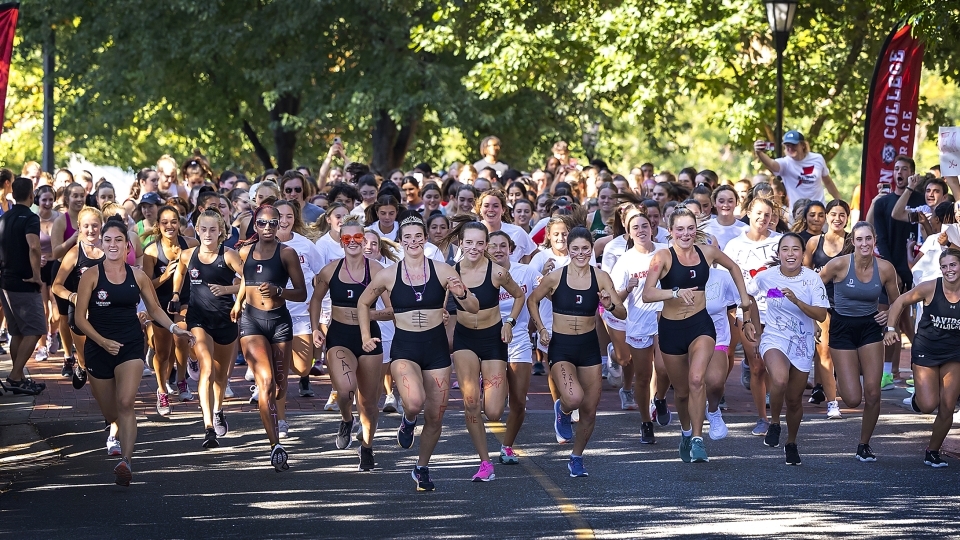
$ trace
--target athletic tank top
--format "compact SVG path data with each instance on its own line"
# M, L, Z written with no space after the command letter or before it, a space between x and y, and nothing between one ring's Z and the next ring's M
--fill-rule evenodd
M694 266L686 266L681 264L673 247L669 248L672 260L671 268L667 274L660 279L660 285L662 289L667 290L675 288L683 289L694 288L698 291L704 291L707 282L709 278L709 266L706 262L703 253L697 246L693 246L700 260L700 262Z
M590 287L585 290L571 288L567 283L568 266L564 266L562 270L558 286L552 296L553 312L562 315L587 317L595 316L598 310L599 296L599 288L594 268L589 266L591 281Z
M499 297L500 289L492 284L492 269L493 263L488 261L486 272L484 280L479 286L470 288L470 290L477 298L480 305L479 309L483 310L495 307L499 307ZM458 262L456 266L456 271L460 274L460 265ZM458 306L461 305L457 301Z
M831 256L825 253L823 249L824 243L825 235L820 235L817 246L812 256L813 271L818 272L829 262L840 255ZM846 232L844 237L846 240Z
M72 224L69 212L64 212L65 219L66 225L65 224L64 240L68 239L73 236L76 231Z
M101 261L97 266L99 273L98 281L90 296L87 319L97 332L106 338L123 343L124 347L133 346L143 341L143 334L137 314L137 309L140 302L140 290L133 271L129 265L125 265L126 276L122 284L112 284L107 277Z
M342 281L339 277L340 271L343 266L345 259L341 259L337 266L331 279L329 291L331 302L333 306L348 308L357 308L359 298L370 282L370 278L369 261L364 257L364 274L361 283L351 283Z
M254 258L255 249L258 242L251 247L243 268L245 286L258 285L266 283L281 287L285 287L289 279L289 275L281 259L281 251L285 247L283 243L277 243L275 251L272 257L266 260L259 260Z
M167 269L170 264L178 264L179 261L169 261L162 246L162 240L158 240L154 243L157 248L157 262L155 266L152 278L155 279L161 276ZM167 305L172 299L173 295L173 284L174 278L172 277L156 288L156 293L160 307L166 311ZM188 305L190 298L190 286L184 287L182 283L179 298L182 305ZM188 249L186 241L182 236L177 237L178 245L182 251Z
M875 257L873 261L873 272L870 282L864 283L857 278L854 263L854 255L850 255L850 261L848 271L844 279L834 284L834 308L837 313L843 316L857 317L871 315L878 311L879 299L882 287L878 265Z
M39 238L41 249L41 253L46 256L48 260L51 258L52 252L52 246L51 237L41 228Z
M949 302L944 295L942 286L943 278L937 278L935 293L930 304L923 307L922 317L919 321L914 343L914 356L921 355L928 355L934 358L953 358L960 347L960 308L960 302L954 303Z
M594 237L594 239L598 239L607 235L605 231L607 226L603 221L601 214L599 210L594 212L594 217L590 226L590 230Z
M78 255L75 267L68 277L65 279L64 286L71 292L77 292L78 286L83 273L90 268L96 266L102 262L104 257L94 259L87 256L84 249L84 245L81 241L78 245Z
M224 248L222 244L216 257L210 264L203 263L199 258L200 247L195 248L187 266L187 276L189 283L190 294L187 301L191 311L195 309L208 313L229 314L234 304L234 295L214 295L210 290L209 285L233 286L236 274L226 263L224 257Z
M403 270L406 266L406 261L401 261L396 264L397 270L396 282L390 296L395 313L402 313L416 310L429 309L444 309L445 290L437 277L433 261L427 258L430 276L426 283L420 286L413 286L403 282Z

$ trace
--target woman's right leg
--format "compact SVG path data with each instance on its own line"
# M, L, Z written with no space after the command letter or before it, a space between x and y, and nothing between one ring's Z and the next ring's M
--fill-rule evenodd
M561 409L564 414L569 414L573 411L579 408L584 399L584 391L577 378L577 369L572 363L565 361L555 362L551 367L551 377L558 391Z
M960 362L949 362L938 367L939 389L939 409L933 427L928 448L932 450L939 451L945 438L953 424L953 411L960 395ZM915 375L919 366L913 365ZM917 393L921 392L918 387Z
M215 411L215 402L216 394L213 386L215 363L213 356L214 342L204 329L199 327L195 327L190 330L196 341L193 349L198 361L200 370L198 385L198 391L203 420L205 429L213 427L213 418Z
M333 388L337 391L337 402L341 415L341 421L350 423L353 419L353 402L356 395L358 382L357 377L358 360L349 350L341 346L336 346L327 350L327 366Z
M689 363L686 355L673 355L663 354L664 367L669 380L673 384L674 394L674 401L683 431L688 431L692 430L692 422L690 412L688 408L689 398Z
M769 378L770 406L769 418L772 425L779 425L785 397L790 376L791 363L784 353L777 349L768 349L764 355L764 360Z
M159 327L152 322L147 325L148 331L152 336L155 353L153 358L155 375L160 393L166 394L168 381L173 367L173 337L167 330Z
M637 349L629 346L632 367L634 375L633 388L635 395L636 403L641 405L640 410L641 418L642 422L652 422L652 417L649 405L651 397L651 380L653 376L654 350L652 346L642 349Z
M855 408L859 406L863 398L863 389L860 378L861 373L860 364L860 360L856 350L845 350L831 349L831 354L836 372L838 385L837 386L839 396L847 407Z
M425 385L424 389L425 399L423 406L424 416L424 425L421 435L419 453L418 466L423 467L427 466L441 435L443 417L448 404L452 366L440 369L422 371L422 380Z
M237 357L238 340L235 340L231 343L224 345L214 342L213 347L213 371L212 376L213 400L213 411L216 412L222 411L225 398L225 393L234 364Z
M362 435L361 445L365 447L371 447L376 430L379 413L378 405L380 394L379 388L381 384L381 369L383 365L381 355L374 356L362 356L358 359L357 378L357 400L360 422L363 430Z
M816 370L815 374L818 382L822 385L825 397L827 402L836 401L838 396L837 393L837 381L834 372L834 364L832 354L832 350L829 345L830 341L829 331L830 317L829 312L827 318L823 323L819 323L821 329L819 342L816 346L817 353L815 365Z
M468 350L460 350L453 353L453 363L456 369L460 390L462 394L466 427L476 451L482 461L489 461L489 457L483 416L481 415L480 361L476 354Z
M241 336L240 343L246 360L254 374L259 393L258 407L262 423L271 446L278 444L279 440L277 432L277 414L275 402L275 397L277 389L274 375L273 358L273 348L265 336L258 335Z

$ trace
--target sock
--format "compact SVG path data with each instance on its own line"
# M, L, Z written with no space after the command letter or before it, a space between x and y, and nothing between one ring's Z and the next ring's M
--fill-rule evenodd
M692 428L688 430L683 430L682 428L682 435L685 437L691 437L692 435Z
M884 362L883 367L883 373L887 374L891 374L892 372L892 362Z
M698 440L698 439L702 442L703 439L702 436L697 436L699 437L693 437L692 440Z

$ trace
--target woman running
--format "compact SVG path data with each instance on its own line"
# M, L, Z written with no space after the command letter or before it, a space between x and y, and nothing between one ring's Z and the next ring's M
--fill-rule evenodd
M568 465L571 478L589 476L583 464L583 452L595 427L596 411L601 392L601 361L596 326L597 301L614 316L621 319L626 318L627 312L622 302L616 299L617 292L606 272L592 268L593 235L584 227L574 227L565 240L569 250L569 265L546 275L527 300L527 306L542 345L547 346L551 375L560 395L554 404L555 419L554 426L557 441L563 445L574 438L571 422L572 411L579 409L580 417L578 428L580 435L575 441ZM551 327L545 326L538 309L540 302L549 296L552 302L553 319Z
M506 377L509 345L513 338L513 331L523 306L524 293L506 269L490 261L487 252L488 231L482 223L458 217L459 224L450 234L458 239L463 258L455 267L462 280L479 302L479 313L467 313L458 303L456 324L453 336L453 361L464 402L466 427L481 460L479 470L471 479L475 482L495 480L494 467L488 453L483 414L490 421L497 422L502 415L508 390ZM514 299L509 316L502 320L500 312L500 288L505 289ZM498 199L485 194L488 199Z
M725 384L733 365L732 355L730 350L732 329L736 310L740 297L734 281L729 272L722 268L712 268L705 289L707 311L714 323L716 331L716 344L708 368L705 382L707 401L706 419L710 424L709 435L712 440L719 440L727 437L728 429L723 418ZM658 393L666 394L669 383L661 385L658 377Z
M35 199L38 206L38 213L40 220L41 272L41 294L48 324L48 332L46 336L42 336L35 357L36 361L44 361L57 350L55 341L58 337L59 317L55 299L60 300L50 291L57 272L57 262L53 256L51 234L53 224L61 213L52 209L56 198L53 189L47 185L42 185L36 189Z
M840 200L834 200L826 205L826 216L827 230L822 234L807 241L804 258L804 265L814 271L819 273L828 262L841 255L847 245L848 234L845 230L850 210L847 204ZM837 399L837 386L833 361L830 350L830 312L833 306L833 283L827 283L825 287L831 307L825 321L818 323L820 331L816 346L815 363L815 384L808 402L818 405L823 402L827 401L827 419L841 419L841 413Z
M86 338L83 348L94 396L110 429L107 444L108 456L122 455L122 459L114 468L117 485L129 486L132 480L132 457L137 435L137 424L134 406L142 375L144 340L137 315L137 305L143 300L149 314L157 323L165 325L172 334L192 345L193 340L189 333L175 325L157 302L150 279L140 270L125 264L127 244L127 228L119 221L109 220L102 229L104 258L84 272L73 298L76 304L75 324Z
M465 312L475 313L479 312L479 301L463 284L455 270L445 264L427 259L422 250L428 233L422 220L412 217L404 220L398 227L404 254L403 260L397 264L397 271L379 272L360 297L357 312L364 352L371 353L376 350L380 340L371 334L369 309L384 292L388 292L394 312L396 331L391 348L391 369L404 405L404 412L397 435L398 444L404 448L412 447L418 413L425 412L418 461L411 473L419 491L433 491L435 487L429 476L429 462L440 436L443 416L449 399L451 363L443 319L446 290L454 295Z
M569 264L570 260L567 241L569 232L574 226L573 220L568 216L556 216L550 218L545 228L546 234L540 251L531 259L529 266L544 276ZM544 299L538 307L543 324L548 328L552 328L553 322L553 313L552 304L549 299ZM537 353L541 359L547 355L548 345L536 339ZM548 377L548 382L553 402L559 398L558 390L553 383L553 377ZM533 375L543 375L544 371L543 362L538 360L533 367Z
M229 429L223 410L223 404L231 370L237 355L238 325L229 318L235 295L239 290L236 277L242 273L243 265L236 251L226 248L223 243L227 236L227 227L220 212L213 209L203 211L197 221L196 226L200 246L182 251L173 283L173 290L180 291L185 280L189 289L186 325L195 340L194 352L199 362L198 390L205 431L202 448L217 448L219 444L217 437L224 437Z
M708 462L708 458L702 437L702 430L706 405L705 381L708 367L716 345L716 329L706 309L705 287L709 278L710 267L716 263L730 271L740 293L742 309L754 315L752 298L747 292L739 267L723 252L713 246L694 244L703 241L702 233L698 230L696 216L689 210L679 207L670 218L669 224L672 246L655 254L641 295L644 302L664 302L658 329L661 350L666 368L674 388L675 405L680 416L682 437L679 449L681 460L685 462ZM753 341L755 332L751 317L744 322L747 339Z
M331 320L326 334L317 324L313 332L313 345L320 349L326 343L326 361L332 385L337 390L339 410L342 418L336 439L337 449L348 449L351 445L354 425L353 402L356 397L362 427L359 471L371 471L375 465L372 444L377 425L383 349L379 343L372 351L364 351L358 313L358 301L366 288L384 267L377 262L364 257L364 230L357 216L348 216L341 224L340 237L345 255L342 259L331 261L317 273L316 286L310 301L311 323L319 320L321 309L321 301L328 293L332 303ZM375 310L367 325L371 337L380 339L380 328L376 321L392 318L392 310Z
M526 199L518 199L514 204L512 210L512 217L515 225L519 227L529 235L531 231L531 223L533 216L533 203Z
M315 244L319 255L320 269L333 261L343 259L345 255L340 236L341 223L349 215L349 211L343 203L332 202L318 221L318 231L320 235ZM331 312L332 306L329 291L323 299L319 321L321 331L325 333L331 321ZM325 411L339 411L337 389L333 387L324 408ZM312 331L309 343L313 342Z
M650 221L643 212L634 209L628 213L625 223L630 238L627 243L627 251L620 257L612 268L610 276L617 290L620 300L626 302L627 317L625 326L618 339L624 339L630 353L616 356L630 364L630 368L623 371L626 376L620 393L622 397L626 387L630 386L630 398L638 397L638 402L646 406L640 407L641 419L641 444L655 444L651 409L645 405L651 401L650 390L654 364L654 352L658 345L657 332L657 315L663 308L662 302L645 303L642 299L642 294L651 263L657 250L668 249L667 244L655 244L652 240L653 231ZM605 313L604 320L608 322L609 318Z
M930 414L937 410L929 443L925 453L924 464L936 468L945 467L949 464L940 457L940 448L952 425L954 408L960 397L960 357L957 352L960 348L960 318L957 314L960 304L960 250L950 247L940 255L940 267L943 277L922 283L893 302L888 313L888 323L897 321L906 306L922 301L924 305L912 349L912 366L916 390L912 399L914 411ZM884 340L888 347L901 338L894 326L886 326Z
M277 472L289 469L287 452L279 443L277 409L276 401L285 397L287 386L287 375L292 357L293 324L285 301L300 302L306 301L306 288L297 252L278 241L279 213L272 205L261 205L252 216L256 234L250 239L252 243L241 248L239 254L243 262L243 277L240 289L231 312L231 320L240 320L240 342L245 360L253 371L259 392L258 406L262 422L271 446L270 462ZM293 285L292 289L284 288L289 280Z
M617 207L617 197L618 191L614 183L606 182L599 187L597 194L598 209L590 213L587 218L588 227L594 236L595 240L611 234L611 226Z
M380 328L381 338L381 346L383 350L383 362L381 369L385 399L382 411L386 413L396 413L403 414L402 404L395 393L393 377L390 368L390 353L395 330L395 325L392 319L377 321ZM382 237L374 231L369 228L365 229L364 257L378 262L385 267L390 266L399 261L400 246ZM377 300L376 309L386 309L382 298Z
M862 462L877 461L869 442L880 415L880 382L883 371L883 327L887 321L887 311L878 311L881 290L885 290L892 302L899 296L897 275L893 266L887 261L873 256L876 243L873 226L866 222L859 222L851 229L853 252L850 256L837 257L825 265L819 274L825 284L834 283L834 306L829 327L830 349L837 375L839 395L848 407L858 407L863 400L864 408L859 445L855 457Z
M764 440L765 445L774 448L779 447L781 433L780 414L786 400L788 436L784 449L786 465L801 465L801 460L796 441L803 414L802 399L813 362L815 327L814 320L824 322L829 304L824 286L817 273L802 266L804 245L803 238L797 233L790 232L781 236L778 243L776 265L757 274L755 280L759 294L767 298L767 324L762 328L759 349L768 373L770 382L771 423Z
M796 220L791 230L799 234L804 243L804 247L809 242L811 238L821 235L826 221L827 209L821 201L811 201L805 206L799 219Z
M513 261L526 263L537 252L538 248L525 231L519 227L503 220L507 205L506 195L500 189L490 189L477 197L475 211L489 232L495 232L501 230L507 233L518 247L516 251L511 255Z
M61 261L68 252L75 247L80 240L78 219L80 210L84 209L85 197L85 189L81 184L71 183L65 188L63 196L66 204L66 210L57 218L53 222L50 233L51 251L53 259ZM61 338L64 357L64 362L61 372L62 377L74 377L78 379L82 373L83 367L76 362L74 356L74 345L68 317L70 305L64 298L54 292L59 316L59 334ZM54 275L59 274L58 269L52 269Z

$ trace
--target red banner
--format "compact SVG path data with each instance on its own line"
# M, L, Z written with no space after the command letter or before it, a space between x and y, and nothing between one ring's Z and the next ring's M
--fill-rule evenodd
M862 158L860 215L865 217L871 201L878 195L878 183L894 183L893 167L897 155L913 156L922 62L924 51L922 43L911 35L911 25L905 25L894 30L882 46L871 85L867 106Z
M5 108L5 103L7 92L11 59L14 41L15 30L18 18L20 3L6 3L0 5L0 133L2 133L3 127Z

